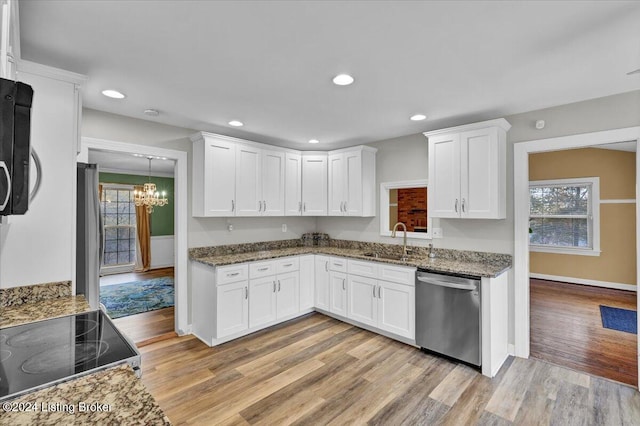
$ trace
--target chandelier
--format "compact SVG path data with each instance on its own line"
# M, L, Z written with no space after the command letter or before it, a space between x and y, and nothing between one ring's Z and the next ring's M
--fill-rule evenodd
M134 192L134 202L136 206L146 206L146 210L150 215L154 210L154 206L162 207L169 203L166 197L166 192L164 191L160 194L156 189L156 185L151 182L151 161L153 157L147 157L149 161L149 171L148 178L149 182L144 184L142 191L136 190ZM162 198L160 198L161 194Z

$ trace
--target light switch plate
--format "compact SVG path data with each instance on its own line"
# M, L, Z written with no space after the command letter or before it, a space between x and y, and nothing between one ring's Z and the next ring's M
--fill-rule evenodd
M286 224L282 224L282 231L283 233L287 232L287 226Z
M443 238L443 233L442 228L433 228L432 234L433 238Z

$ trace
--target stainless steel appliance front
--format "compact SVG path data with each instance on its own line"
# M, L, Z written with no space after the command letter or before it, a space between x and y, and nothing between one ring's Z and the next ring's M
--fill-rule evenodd
M471 278L436 274L418 271L416 277L416 344L425 349L451 357L479 367L481 363L481 351L480 280Z

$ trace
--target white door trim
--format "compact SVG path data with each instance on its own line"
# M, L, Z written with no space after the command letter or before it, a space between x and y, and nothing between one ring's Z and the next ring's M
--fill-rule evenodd
M120 142L86 137L82 137L82 146L79 158L88 158L88 150L92 149L129 154L138 154L164 157L175 161L174 176L174 217L174 235L175 253L174 258L175 278L175 330L178 335L189 334L188 319L188 277L187 273L188 257L187 224L188 217L187 208L188 197L187 180L187 152L151 146Z
M640 138L640 126L612 130L516 143L514 145L514 237L515 241L514 254L514 293L515 303L514 307L515 355L519 357L528 358L530 353L530 337L529 262L529 226L528 222L529 212L529 154L533 153L560 150L589 147L596 145L620 142L635 141L637 145ZM636 225L637 257L636 261L640 266L640 212L636 208ZM636 174L636 192L640 183L640 168ZM640 166L637 154L635 162ZM637 279L640 283L640 267Z

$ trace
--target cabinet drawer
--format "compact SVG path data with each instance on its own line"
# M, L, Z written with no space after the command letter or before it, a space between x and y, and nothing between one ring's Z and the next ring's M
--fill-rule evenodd
M217 272L216 281L217 285L241 281L248 279L248 264L240 264L238 265L233 265L225 266L217 268Z
M335 257L330 257L329 262L329 270L333 271L342 272L347 272L347 260L343 258Z
M389 281L391 282L410 285L415 286L415 277L416 269L414 268L393 266L389 265L380 265L379 268L378 278L381 280Z
M276 270L277 274L285 273L299 270L299 259L296 255L296 257L290 257L276 260Z
M251 279L263 277L276 274L276 262L270 260L268 261L258 262L254 262L249 264L249 276Z
M351 274L365 277L376 278L378 277L378 264L371 262L362 261L354 260L347 260L348 269L348 273Z

